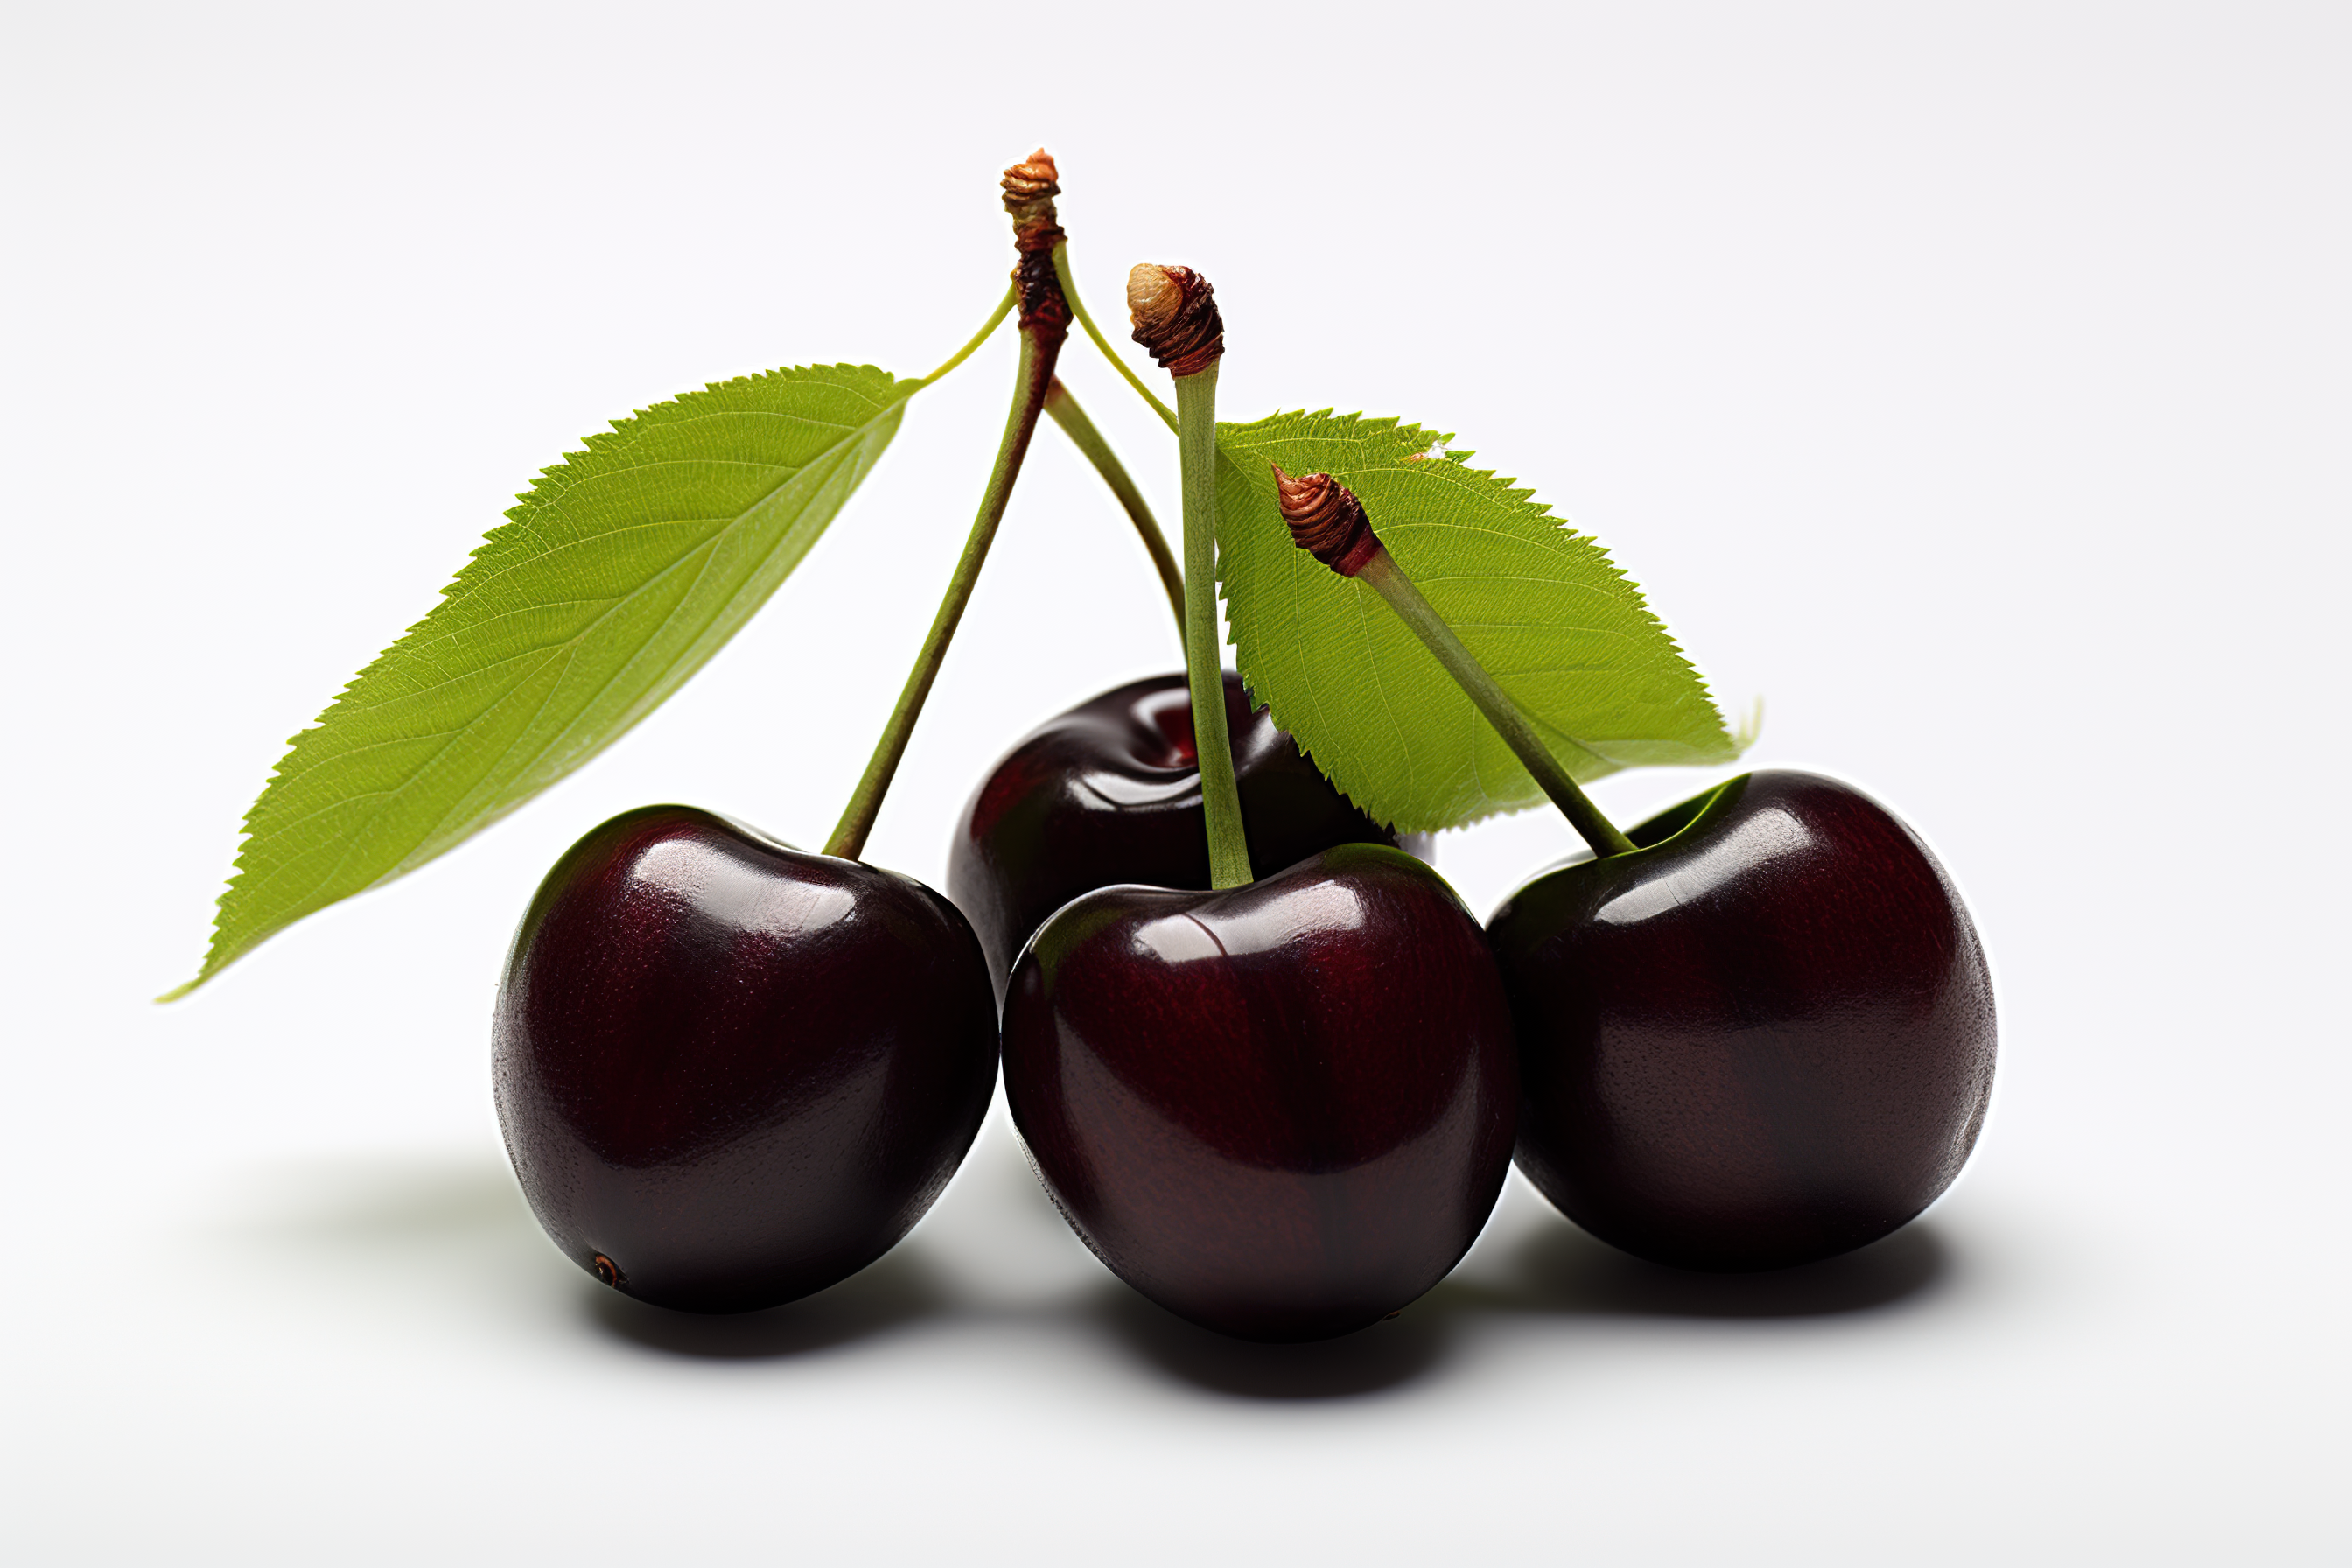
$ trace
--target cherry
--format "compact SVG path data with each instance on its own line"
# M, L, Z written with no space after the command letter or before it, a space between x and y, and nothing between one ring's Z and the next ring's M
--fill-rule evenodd
M779 1304L835 1283L887 1251L928 1209L971 1146L993 1090L997 1040L994 1008L978 942L953 905L917 881L849 859L798 851L702 810L656 805L615 816L582 837L547 875L517 933L498 1002L493 1038L497 1105L509 1150L532 1209L562 1252L607 1284L653 1303L700 1311L739 1311Z
M1106 1264L1146 1296L1196 1323L1237 1337L1279 1342L1327 1337L1359 1329L1408 1304L1444 1276L1477 1237L1508 1170L1516 1087L1508 1008L1481 930L1434 870L1391 847L1345 844L1248 884L1216 892L1119 886L1086 894L1053 915L1020 957L1005 1003L1006 1097L1041 1180L1075 1229Z
M1517 1163L1557 1207L1604 1240L1657 1261L1715 1269L1771 1268L1825 1258L1866 1244L1907 1222L1950 1184L1970 1152L1989 1103L1995 1053L1993 1003L1984 952L1951 881L1914 832L1858 790L1808 773L1764 772L1732 780L1624 835L1597 810L1525 710L1437 612L1379 540L1361 499L1328 474L1290 475L1272 472L1294 543L1373 590L1444 668L1591 847L1594 858L1543 874L1504 902L1488 927L1509 994L1521 1054Z
M947 889L980 935L1000 997L1022 942L1057 909L1084 891L1120 883L1206 889L1211 879L1192 722L1182 673L1133 682L1105 692L1036 728L1002 759L966 805L951 842ZM1400 844L1400 838L1360 811L1328 783L1264 710L1256 710L1238 674L1224 671L1224 697L1252 860L1258 866L1283 867L1342 842ZM1403 846L1426 857L1427 837L1414 835Z
M1632 830L1633 851L1556 868L1511 895L1488 924L1518 1031L1522 1090L1517 1157L1521 1169L1564 1214L1601 1238L1654 1261L1718 1270L1770 1268L1826 1258L1868 1243L1908 1222L1948 1186L1967 1159L1986 1115L1996 1055L1993 998L1984 951L1951 880L1916 833L1858 789L1812 773L1767 770L1730 781Z

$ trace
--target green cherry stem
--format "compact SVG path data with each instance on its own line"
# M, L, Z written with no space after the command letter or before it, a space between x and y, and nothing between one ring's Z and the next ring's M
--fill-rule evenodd
M1373 588L1446 670L1599 858L1628 852L1637 847L1597 809L1541 738L1531 721L1433 608L1377 537L1359 498L1327 473L1294 478L1275 468L1279 505L1296 542L1341 575L1354 577Z
M980 574L1009 500L1050 385L1059 342L1040 342L1037 334L1024 331L1016 379L1016 392L1003 438L976 518L938 611L871 758L823 853L856 860L862 851Z
M942 374L982 342L1013 304L1018 304L1021 344L1012 408L975 521L937 613L883 732L823 853L852 860L859 858L977 581L1010 499L1048 395L1070 317L1047 257L1061 240L1053 199L1058 192L1054 162L1042 149L1003 174L1004 206L1013 220L1017 263L1007 303L977 338L932 377Z
M1254 879L1233 758L1225 706L1215 598L1217 536L1215 414L1216 363L1175 381L1185 539L1184 590L1186 663L1213 889L1243 886Z
M1048 390L1045 410L1096 469L1127 511L1160 576L1182 637L1186 626L1184 579L1163 532L1126 468L1072 395L1057 377Z
M1057 246L1052 255L1058 283L1079 323L1100 353L1172 430L1178 426L1178 416L1150 390L1111 345L1087 311L1076 288L1065 245Z
M1213 888L1223 889L1254 880L1231 749L1216 611L1218 500L1215 387L1223 348L1222 318L1207 279L1188 268L1139 264L1130 270L1126 289L1135 339L1174 379L1184 525L1186 664Z
M1356 575L1372 587L1408 626L1464 690L1596 855L1602 858L1633 850L1636 847L1599 811L1541 739L1523 711L1434 610L1383 547L1377 547Z
M946 361L920 380L918 385L927 387L941 379L960 365L982 346L1019 302L1020 291L1018 284L1009 286L1004 295L984 325L971 340Z

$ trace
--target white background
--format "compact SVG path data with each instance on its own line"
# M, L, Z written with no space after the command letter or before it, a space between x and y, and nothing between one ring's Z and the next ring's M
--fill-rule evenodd
M870 1562L2318 1563L2346 1552L2342 628L2352 405L2352 12L2341 6L1074 7L868 8L71 6L11 3L0 51L0 416L9 582L5 1201L5 1554L20 1563ZM1968 893L1997 965L2004 1037L1996 1111L1966 1177L1925 1219L1872 1253L1788 1277L1726 1282L1637 1268L1581 1237L1518 1184L1458 1275L1393 1324L1304 1352L1230 1346L1139 1304L1060 1228L997 1118L934 1215L888 1259L828 1294L754 1320L690 1321L616 1300L557 1257L518 1199L488 1103L486 1015L508 935L543 868L608 813L677 798L819 841L858 771L969 521L1011 378L1009 336L919 401L879 472L754 626L625 742L476 843L278 938L184 1004L146 1002L192 972L240 816L289 734L423 610L517 489L603 420L711 379L814 359L928 370L984 316L1011 259L994 177L1042 139L1060 158L1078 275L1107 317L1134 259L1201 265L1227 310L1226 413L1334 405L1423 419L1529 482L1633 574L1733 710L1769 699L1758 762L1835 771L1922 828ZM1001 748L1049 712L1176 658L1156 583L1098 483L1045 432L868 855L938 883L953 812ZM1439 863L1479 912L1570 841L1548 813L1447 837ZM1155 423L1081 342L1065 372L1172 519L1174 454ZM1630 819L1716 775L1615 778L1601 804Z

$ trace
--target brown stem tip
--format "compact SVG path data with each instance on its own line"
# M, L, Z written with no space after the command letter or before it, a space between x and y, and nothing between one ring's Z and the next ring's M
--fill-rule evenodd
M1058 173L1055 161L1045 150L1040 147L1027 159L1003 171L1002 181L1004 205L1019 229L1038 221L1052 225L1055 218L1054 198L1059 194Z
M1003 205L1013 220L1018 261L1012 276L1021 289L1020 327L1025 332L1046 331L1057 338L1064 334L1073 316L1062 294L1052 259L1054 250L1066 237L1058 225L1055 201L1060 191L1055 160L1041 147L1027 159L1005 170L1002 178Z
M1223 353L1223 327L1210 282L1192 268L1145 264L1134 266L1128 279L1127 294L1135 341L1150 353L1159 364L1179 378L1201 373L1214 363Z
M1324 472L1295 479L1274 464L1280 510L1297 544L1339 574L1354 577L1381 547L1358 496Z

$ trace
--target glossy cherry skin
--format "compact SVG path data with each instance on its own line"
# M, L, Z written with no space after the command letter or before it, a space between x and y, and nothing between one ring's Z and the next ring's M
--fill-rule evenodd
M980 934L1000 996L1020 946L1055 910L1082 892L1121 883L1205 890L1210 879L1197 760L1186 679L1178 674L1134 682L1104 693L1032 731L1001 760L965 806L951 844L947 889ZM1323 848L1352 841L1398 846L1400 840L1341 795L1250 698L1235 672L1223 675L1227 716L1253 864L1260 868L1286 867ZM1404 845L1426 858L1425 838Z
M1146 1296L1196 1323L1238 1338L1288 1342L1345 1334L1407 1305L1444 1277L1478 1236L1508 1168L1516 1089L1507 1005L1484 935L1442 878L1392 847L1349 844L1243 887L1220 892L1118 887L1086 894L1054 915L1020 956L1005 1006L1006 1098L1040 1178L1069 1223L1106 1264Z
M1522 1085L1517 1158L1523 1172L1567 1215L1603 1240L1652 1260L1711 1270L1762 1269L1811 1261L1860 1247L1906 1224L1946 1189L1961 1169L1982 1125L1995 1070L1995 1005L1983 947L1951 880L1916 833L1865 795L1829 777L1771 770L1738 778L1633 830L1637 852L1565 865L1515 892L1488 924L1517 1025Z
M517 934L495 1010L496 1100L508 1148L530 1204L556 1245L583 1268L635 1298L692 1311L740 1311L782 1303L839 1281L888 1250L931 1205L970 1147L992 1094L997 1058L995 1010L978 942L956 909L920 882L860 863L793 849L700 809L662 805L625 813L590 831L549 872Z

